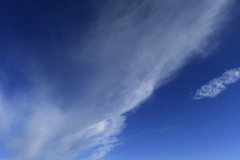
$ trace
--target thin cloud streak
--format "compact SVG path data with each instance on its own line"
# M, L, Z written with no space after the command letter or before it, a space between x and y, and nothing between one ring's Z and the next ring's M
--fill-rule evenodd
M196 92L193 98L193 99L198 100L204 98L211 98L218 97L216 96L225 90L226 90L228 85L235 83L240 79L240 68L236 68L229 70L225 72L224 72L222 76L214 79L209 82L209 83L204 85L199 89Z
M168 82L171 76L194 56L203 54L198 51L204 48L208 37L213 34L223 18L226 10L232 0L207 0L159 1L155 0L143 1L122 1L110 2L110 7L102 11L98 20L86 36L80 39L83 44L66 49L63 61L69 68L65 68L61 65L57 65L59 75L52 79L47 76L43 70L49 70L49 66L40 64L39 68L28 66L26 68L35 68L27 75L32 84L32 89L19 91L12 96L10 102L8 97L2 94L1 118L9 123L0 123L0 135L9 135L0 141L14 154L7 160L17 160L21 159L28 160L44 160L55 159L62 160L80 156L86 152L93 151L82 159L94 160L102 157L116 145L118 141L117 135L121 132L125 125L125 118L123 114L133 109L150 97L154 89ZM56 59L60 58L56 55L52 56ZM70 83L65 83L66 79ZM67 75L75 75L70 77Z

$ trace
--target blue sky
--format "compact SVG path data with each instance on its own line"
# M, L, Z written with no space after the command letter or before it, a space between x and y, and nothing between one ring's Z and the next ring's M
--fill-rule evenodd
M167 1L111 0L66 1L62 0L40 1L22 1L0 2L0 31L1 35L0 44L0 154L0 160L121 160L125 159L152 160L239 160L240 134L239 118L240 112L239 104L240 86L239 43L240 23L239 2L231 0L197 0Z

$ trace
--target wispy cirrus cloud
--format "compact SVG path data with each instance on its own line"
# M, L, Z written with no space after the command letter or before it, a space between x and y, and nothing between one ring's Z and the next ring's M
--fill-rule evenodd
M193 98L194 99L196 100L204 98L213 98L215 97L226 89L228 85L235 83L239 80L240 80L240 68L236 68L229 70L225 72L224 72L222 76L214 79L209 82L209 83L204 85L199 89L196 92Z
M208 37L215 32L232 0L173 0L169 1L163 0L150 0L146 1L132 0L103 1L108 5L95 14L100 16L88 25L88 30L75 31L78 25L72 22L68 14L77 12L78 8L65 7L53 10L49 13L45 13L47 9L41 10L42 5L38 6L31 1L31 12L36 11L32 16L44 12L43 22L48 23L39 25L47 28L37 30L44 31L46 37L51 37L54 41L38 43L44 36L26 42L21 40L17 45L17 49L13 51L6 51L6 55L11 55L0 71L7 76L1 77L2 90L0 112L0 139L1 145L8 149L11 153L7 160L48 160L52 159L63 160L79 156L83 159L95 160L102 157L115 146L118 140L117 136L125 126L125 118L123 114L135 108L148 98L156 88L166 83L171 76L194 56L201 54L200 50L205 47ZM63 11L68 8L72 9L68 13ZM58 24L67 24L62 29ZM60 22L53 25L51 23L55 22L60 19ZM10 42L8 48L14 48ZM14 78L13 73L17 73L19 75ZM86 152L91 154L83 156ZM67 39L65 44L63 39ZM74 45L69 45L69 41ZM32 45L37 47L32 49Z

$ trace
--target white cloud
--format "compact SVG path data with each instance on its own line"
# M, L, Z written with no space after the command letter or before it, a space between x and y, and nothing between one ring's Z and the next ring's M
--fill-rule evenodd
M214 79L209 82L209 83L204 85L199 89L196 92L194 97L193 98L197 100L200 99L208 97L212 98L217 96L219 94L226 89L229 84L236 83L240 78L240 68L236 68L229 70L225 72L224 72L222 76Z
M0 122L1 135L7 134L1 144L6 146L13 154L8 160L17 160L21 159L28 160L70 159L77 156L83 156L82 159L94 160L102 157L115 146L118 140L116 137L124 127L125 116L121 116L139 105L151 95L154 89L166 83L171 76L194 56L201 54L200 50L205 46L208 36L213 34L223 18L224 12L231 1L227 0L177 0L167 1L163 0L135 1L121 0L108 3L110 7L102 11L98 20L89 32L86 37L80 38L80 44L70 48L64 54L63 65L57 65L57 71L52 72L52 77L43 70L50 72L49 66L45 66L41 62L39 67L26 66L31 84L31 88L27 90L21 90L13 94L10 99L6 95L2 95L3 102L0 110L4 120L8 122L5 128L11 128L5 131L1 129L5 124ZM53 54L53 59L57 59L61 56ZM94 149L91 155L83 155ZM7 118L10 112L13 118Z

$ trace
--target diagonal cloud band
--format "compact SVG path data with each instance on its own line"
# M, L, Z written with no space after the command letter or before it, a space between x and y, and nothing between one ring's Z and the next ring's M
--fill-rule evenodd
M106 1L106 7L99 11L99 18L90 24L91 27L79 36L76 31L72 31L71 27L65 32L70 34L62 39L74 39L73 45L63 44L59 42L52 42L52 46L29 42L19 49L10 57L18 57L17 62L9 58L10 70L14 68L23 78L20 87L9 94L4 84L10 83L12 78L6 70L7 66L2 71L6 76L1 78L2 93L0 111L0 123L1 145L8 149L10 153L8 160L31 160L70 159L76 157L80 159L94 160L102 157L116 145L118 141L117 135L121 132L125 125L125 118L123 114L138 106L149 97L156 88L168 82L170 77L193 57L202 54L201 50L205 47L208 41L208 37L214 33L222 21L227 10L233 2L229 0L180 0L160 1L156 0L142 1L135 0L129 1L123 0L121 1ZM47 59L43 53L46 49L48 54ZM27 60L21 59L19 55L27 57ZM37 49L30 48L35 45Z

